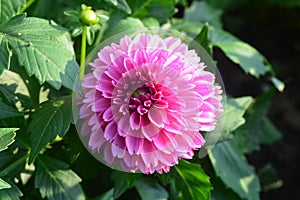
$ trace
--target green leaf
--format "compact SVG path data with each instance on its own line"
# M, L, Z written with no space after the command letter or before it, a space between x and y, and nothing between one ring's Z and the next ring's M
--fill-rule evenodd
M203 23L195 21L189 21L182 19L173 18L171 19L172 29L178 30L176 31L184 32L189 36L193 38L195 38L201 31L204 25ZM209 37L210 39L210 35L208 35Z
M209 45L208 30L208 23L205 23L205 24L201 30L201 32L196 36L194 40L198 43L211 55L212 55L212 49Z
M2 189L11 188L10 184L9 184L0 178L0 191Z
M220 200L224 199L229 200L241 200L241 198L231 189L226 186L219 177L212 176L211 178L212 186L213 184L213 189L211 192L211 199L209 200Z
M42 198L46 197L50 200L54 199L58 200L73 199L85 199L84 194L80 185L81 179L72 170L68 169L69 165L61 161L45 156L40 156L37 161L36 166L36 171L35 178L34 182L35 188L38 188L41 194Z
M144 18L142 21L142 22L144 25L144 26L152 28L157 27L155 28L159 28L160 26L159 21L155 18L150 17L148 18Z
M1 110L0 115L0 119L15 117L22 116L22 113L18 112L19 111L2 102L0 98L0 106Z
M86 38L87 36L87 41L89 45L93 45L91 44L93 43L95 38L95 34L94 30L90 27L87 27Z
M179 165L175 166L176 172L179 174L175 177L175 181L176 187L177 189L182 192L183 198L181 199L190 200L198 200L209 199L210 193L212 187L210 183L209 178L205 173L199 164L193 163L183 160L181 160Z
M11 52L8 46L8 42L4 42L3 39L3 35L0 35L0 77L3 73L4 69L9 69L10 65L11 56Z
M114 182L114 192L113 197L116 199L120 197L126 190L132 188L140 176L140 174L135 174L118 171L114 170L112 174L111 178Z
M276 87L278 91L283 92L284 88L285 88L285 84L280 80L274 76L272 78L271 76L271 81L275 87Z
M0 77L0 90L3 95L2 97L2 101L8 105L12 106L15 105L18 110L22 110L25 108L32 108L32 105L33 97L31 98L26 85L22 79L20 75L20 73L16 73L11 71L5 70L3 74L4 75ZM5 99L9 100L5 102L4 99Z
M142 200L151 200L155 199L162 200L167 200L168 198L168 194L166 190L160 185L159 185L155 179L144 177L142 177L136 182L135 187L137 190Z
M128 14L131 14L132 12L132 11L126 0L114 0L116 1L111 1L113 5L119 9L120 10L124 11Z
M248 96L245 96L243 97L231 99L228 99L225 105L225 112L222 116L222 118L225 118L225 122L222 131L222 135L225 136L231 133L243 124L245 123L245 119L243 117L247 109L253 100L253 98ZM221 138L220 138L221 140L223 139Z
M217 0L206 0L206 2L213 7L222 9L223 11L229 8L233 8L231 7L238 5L238 2L233 2L236 0L221 0L223 1Z
M29 76L34 75L41 84L47 81L52 86L58 90L62 85L70 89L73 89L74 84L79 68L74 55L73 49L70 49L66 42L67 32L60 27L55 25L51 25L47 20L31 17L25 18L25 14L14 17L7 23L0 25L0 35L3 35L2 40L8 43L13 52L18 58L19 64L25 68Z
M25 5L26 1L27 0L1 0L0 3L0 23L4 22L14 16L19 10L21 6Z
M67 96L58 99L54 101L49 100L41 104L41 107L32 115L32 119L29 124L28 131L31 132L31 139L32 147L30 156L29 163L32 163L38 154L44 147L48 143L53 141L56 137L58 135L62 137L65 135L69 128L72 119L71 96Z
M2 151L6 149L7 149L8 146L14 142L14 138L16 135L15 131L19 130L17 129L19 128L0 128L0 151Z
M231 188L234 191L242 198L245 199L258 200L259 196L260 186L259 181L253 169L247 162L245 158L237 146L234 140L229 140L216 145L209 154L210 159L216 174L216 175L220 177L227 187Z
M131 31L129 30L136 31L140 31L141 29L145 29L145 27L141 20L129 17L125 19L123 19L120 21L115 25L110 28L106 31L106 37L113 36L119 33L126 31Z
M271 101L270 101L273 95L275 89L273 87L272 89L266 92L259 96L249 108L245 114L244 116L247 122L237 129L235 133L235 137L239 144L239 146L244 153L249 153L255 150L259 150L260 139L260 135L263 134L262 129L262 125L265 118L270 107Z
M262 122L261 129L261 134L259 136L259 140L261 144L268 144L270 145L279 140L282 138L282 134L275 126L270 119L269 119L265 117Z
M224 105L225 111L218 120L218 122L217 126L214 131L210 132L211 133L206 134L205 139L206 141L204 147L199 150L199 157L202 158L207 155L207 152L211 151L211 150L217 142L221 142L230 139L231 139L235 136L231 133L247 121L243 118L243 116L253 99L254 98L245 96L244 97L234 98L228 98Z
M18 198L24 195L22 193L16 185L10 182L11 188L4 189L0 190L0 199L3 200L18 200L21 198Z
M257 50L248 44L240 40L227 32L220 29L215 29L211 27L210 34L210 38L212 42L213 46L219 47L226 55L230 59L235 63L240 65L243 70L247 73L249 73L254 76L258 78L260 75L264 75L266 72L270 71L269 67L265 63L265 57L260 54Z
M152 17L156 18L159 22L163 23L167 21L167 19L173 15L176 11L175 6L175 1L173 0L163 0L165 1L157 0L148 0L144 1L128 0L128 4L129 4L133 11L132 17L134 17L142 19L148 17Z
M115 200L114 196L113 198L114 194L114 188L113 188L109 190L103 194L98 197L91 199L92 200Z
M222 13L222 10L211 7L209 4L204 1L199 2L195 0L191 6L192 7L187 8L184 13L184 19L191 21L196 21L204 23L207 22L213 26L218 28L222 27L221 17Z

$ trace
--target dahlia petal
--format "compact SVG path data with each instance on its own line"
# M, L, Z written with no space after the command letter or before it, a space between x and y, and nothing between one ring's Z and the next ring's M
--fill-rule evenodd
M115 160L115 158L112 153L112 144L110 143L104 143L106 144L104 148L104 158L107 163L111 165L112 165Z
M111 140L110 141L114 139L118 133L117 126L115 122L113 121L111 121L106 127L104 132L104 136L107 140Z
M84 98L77 101L80 106L79 118L84 120L81 125L81 135L88 137L88 146L94 153L98 152L97 157L110 166L133 172L139 171L146 174L156 172L161 173L168 172L171 166L176 165L181 158L190 159L195 155L193 151L203 146L205 141L199 131L211 131L215 129L217 119L222 113L224 109L221 103L221 87L215 85L215 76L210 72L204 71L206 66L194 50L190 50L180 39L172 37L165 38L147 33L148 34L138 34L132 38L126 36L120 39L119 43L114 43L105 47L98 53L98 57L90 64L92 71L85 76L82 83Z
M160 129L156 126L155 125L150 123L150 124L141 127L142 132L145 137L146 138L150 141L152 141L152 138L158 134L159 134Z
M139 150L141 142L141 139L139 138L134 137L127 135L125 139L127 149L130 155L135 154L139 154Z
M129 120L127 116L122 116L124 117L121 117L117 123L118 123L118 129L119 135L126 137L124 136L126 136L128 132L131 127L130 128Z
M152 152L150 153L145 153L141 154L142 159L145 164L146 167L150 168L152 165L152 167L156 167L158 164L158 160L154 153Z
M160 110L154 107L153 106L150 110L149 108L148 114L149 120L158 127L161 128L163 128L164 124L165 112L162 110Z
M81 135L84 136L91 134L90 133L89 125L87 120L86 120L82 123L81 130Z
M141 124L141 117L137 112L133 112L130 117L129 123L130 121L130 127L134 130L138 130L140 128Z
M103 116L104 121L107 121L108 122L112 120L113 118L112 108L110 107L104 111Z
M89 148L90 146L92 150L96 150L98 151L102 145L105 141L105 140L102 135L102 134L99 129L97 131L93 131L90 136L89 143L88 142Z
M110 104L111 106L111 101L105 98L99 98L101 99L97 99L94 104L92 108L92 111L95 112L101 112L108 108L109 108Z
M169 153L171 154L166 154L162 152L157 151L156 153L155 151L155 155L160 162L166 165L171 166L172 166L178 163L178 159L177 159L176 155Z
M126 150L125 152L125 149L123 149L118 146L114 144L112 144L112 154L114 157L123 158L125 154Z

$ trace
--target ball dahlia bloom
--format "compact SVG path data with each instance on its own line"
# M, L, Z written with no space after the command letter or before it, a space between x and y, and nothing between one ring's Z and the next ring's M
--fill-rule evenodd
M206 66L197 55L194 50L189 50L187 45L177 38L172 37L162 38L157 34L141 33L132 38L128 36L121 38L118 44L114 43L105 47L97 53L97 58L89 64L93 71L85 75L82 82L84 97L80 102L79 118L83 120L81 128L81 134L88 138L88 148L93 151L97 158L109 166L125 171L148 173L160 173L169 171L170 167L176 165L181 158L192 159L193 151L199 149L205 142L199 131L214 131L218 118L223 110L221 103L221 88L215 84L215 76L210 72L204 70Z

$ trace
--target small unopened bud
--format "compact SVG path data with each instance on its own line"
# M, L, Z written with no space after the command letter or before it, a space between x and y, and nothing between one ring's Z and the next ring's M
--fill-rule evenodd
M97 23L98 23L99 20L96 14L92 9L92 7L86 7L85 10L82 11L80 15L79 20L82 25L91 26Z

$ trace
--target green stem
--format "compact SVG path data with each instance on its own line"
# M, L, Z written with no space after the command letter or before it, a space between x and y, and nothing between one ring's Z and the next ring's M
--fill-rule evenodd
M32 2L33 4L35 0L28 0L24 6L20 8L19 12L17 13L19 14L23 13L27 8L31 6Z
M19 165L23 165L23 164L26 160L28 156L28 154L27 154L23 156L16 161L15 161L10 165L2 170L1 169L0 175L1 177L5 176L11 172L12 171L16 169Z
M81 47L80 65L79 79L82 80L84 75L85 62L86 52L86 38L87 30L87 26L83 26L82 36Z

